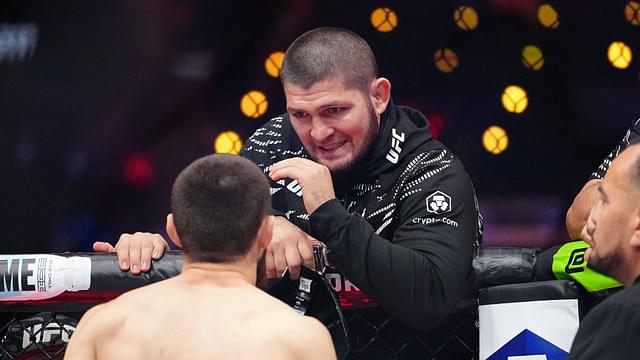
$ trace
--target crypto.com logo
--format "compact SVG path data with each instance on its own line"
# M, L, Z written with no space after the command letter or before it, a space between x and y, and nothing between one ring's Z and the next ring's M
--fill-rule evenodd
M436 191L430 195L426 199L426 203L427 211L434 214L441 214L449 212L451 209L451 197L448 195L440 191Z

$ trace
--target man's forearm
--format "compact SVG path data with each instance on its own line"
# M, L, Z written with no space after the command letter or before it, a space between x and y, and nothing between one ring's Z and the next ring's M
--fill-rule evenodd
M447 316L450 310L467 291L466 277L469 271L472 257L473 247L472 243L457 242L450 238L440 240L432 239L432 250L431 254L394 243L376 234L370 224L363 219L349 213L337 203L324 204L324 211L312 214L311 227L312 233L324 242L334 251L334 258L340 270L359 288L373 297L375 301L396 317L416 329L424 329L436 326ZM320 227L314 228L314 223Z

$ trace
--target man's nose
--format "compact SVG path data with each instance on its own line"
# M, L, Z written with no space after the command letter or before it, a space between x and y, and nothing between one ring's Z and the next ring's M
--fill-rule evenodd
M312 123L311 136L315 142L322 142L331 136L335 132L333 127L329 126L323 121L320 119L317 120L315 118Z

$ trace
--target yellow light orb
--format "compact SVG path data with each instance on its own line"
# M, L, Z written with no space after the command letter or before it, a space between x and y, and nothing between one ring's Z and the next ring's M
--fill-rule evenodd
M268 102L265 94L257 90L253 90L248 92L242 97L240 105L242 113L246 116L252 118L256 118L263 115L267 110L268 106Z
M440 71L444 73L449 73L453 71L458 65L458 59L456 54L453 50L446 48L442 48L444 49L439 49L435 52L434 57L434 61L436 68Z
M498 126L493 125L486 129L483 134L482 141L484 148L489 152L495 155L497 155L501 153L507 149L509 143L509 139L508 135L504 129Z
M538 47L531 45L524 47L522 54L522 61L525 67L531 69L536 70L540 70L544 64L544 59L542 51Z
M633 25L638 26L636 25L640 25L640 3L634 1L630 1L626 4L625 9L625 16L628 21Z
M506 87L502 95L502 103L505 109L510 112L517 113L521 113L527 109L528 103L528 99L526 91L523 88L516 85L511 85Z
M544 4L539 7L538 12L538 18L541 24L545 27L554 29L558 27L559 25L558 13L550 4Z
M275 78L279 77L284 57L284 52L277 51L273 53L266 59L265 64L265 69L268 75Z
M632 59L632 53L630 48L624 42L616 41L612 42L608 49L608 58L613 66L619 69L626 69L629 65Z
M236 132L232 131L224 131L219 134L216 138L214 142L214 149L215 153L228 154L239 154L240 151L243 145L243 143L240 137Z
M386 7L382 7L374 10L371 14L370 20L372 25L380 32L389 32L395 29L398 24L398 20L397 15L394 11Z
M459 6L454 12L454 21L459 28L466 31L469 30L474 30L478 25L478 15L474 8L467 6Z

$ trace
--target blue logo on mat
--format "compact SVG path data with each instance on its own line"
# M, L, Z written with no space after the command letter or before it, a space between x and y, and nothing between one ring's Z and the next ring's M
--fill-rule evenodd
M526 356L533 356L538 355L549 360L566 360L568 356L568 353L550 342L527 329L525 329L514 337L489 357L486 360L504 360L509 357Z

